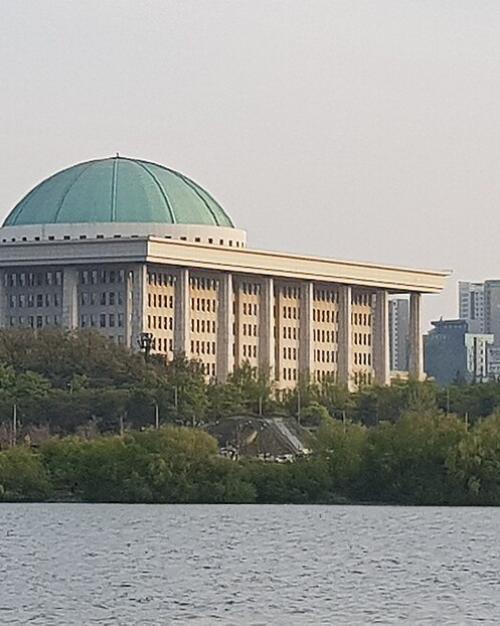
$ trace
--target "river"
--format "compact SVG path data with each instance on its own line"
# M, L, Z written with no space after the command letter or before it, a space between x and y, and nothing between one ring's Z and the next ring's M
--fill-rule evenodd
M271 625L314 624L492 624L500 622L500 509L349 506L227 506L39 504L4 504L0 506L0 625L25 624L45 626L203 624Z

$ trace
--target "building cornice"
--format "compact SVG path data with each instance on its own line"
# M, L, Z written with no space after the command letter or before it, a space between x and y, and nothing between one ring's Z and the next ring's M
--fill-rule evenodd
M404 292L437 293L441 291L450 272L404 268L386 265L348 261L285 253L171 240L155 237L134 238L92 239L4 243L0 245L0 267L7 267L29 265L78 265L92 263L122 263L147 262L189 267L214 271L229 271L234 273L278 277L285 279L312 280L327 283L339 283L387 289L395 293Z

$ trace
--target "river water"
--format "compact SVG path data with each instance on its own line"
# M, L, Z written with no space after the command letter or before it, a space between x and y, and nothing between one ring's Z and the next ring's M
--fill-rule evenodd
M500 623L500 509L309 506L176 506L52 504L0 504L0 625L92 625L235 624L239 625L346 624L448 624Z

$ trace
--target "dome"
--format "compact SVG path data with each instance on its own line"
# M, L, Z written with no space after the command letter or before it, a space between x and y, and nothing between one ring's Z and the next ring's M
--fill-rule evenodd
M207 191L181 173L151 162L117 156L78 164L56 173L36 186L17 204L4 221L3 227L35 225L109 223L153 223L160 224L218 226L234 228L233 223L222 208Z

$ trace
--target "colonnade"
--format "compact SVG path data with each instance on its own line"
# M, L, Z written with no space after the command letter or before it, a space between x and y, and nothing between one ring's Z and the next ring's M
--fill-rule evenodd
M233 276L228 272L221 272L218 278L217 377L221 380L225 380L234 367L233 342L233 301L234 297ZM259 321L258 325L259 345L258 359L260 368L272 378L276 378L275 358L274 277L263 277L258 279L260 286ZM376 289L373 313L373 366L375 382L382 385L390 384L389 329L389 293L383 289ZM352 285L339 285L338 318L338 379L341 384L353 385ZM147 266L142 264L135 267L130 275L125 317L128 342L131 347L135 347L136 340L145 329L147 280ZM176 271L174 331L174 352L189 354L190 342L190 269L180 268ZM303 281L300 286L300 330L298 367L302 373L314 371L313 330L314 281ZM420 380L423 378L423 355L421 325L421 294L414 292L410 294L409 321L409 375ZM78 326L78 312L77 291L78 275L76 269L65 268L64 273L62 306L62 319L64 328L74 328Z
M233 300L234 296L233 279L231 273L221 273L219 277L217 347L217 378L225 380L234 367L233 342ZM270 277L259 278L261 291L258 328L259 338L258 366L272 378L277 378L275 369L274 279ZM377 289L375 295L375 303L373 313L373 366L375 382L382 385L390 384L389 327L389 293L383 289ZM338 381L352 387L353 377L352 285L339 285L338 348ZM303 281L300 290L300 308L299 371L312 373L314 367L313 328L314 281ZM180 268L176 283L174 339L174 351L189 353L190 306L189 295L189 269ZM423 360L421 326L421 293L410 293L409 375L419 380L423 379Z

